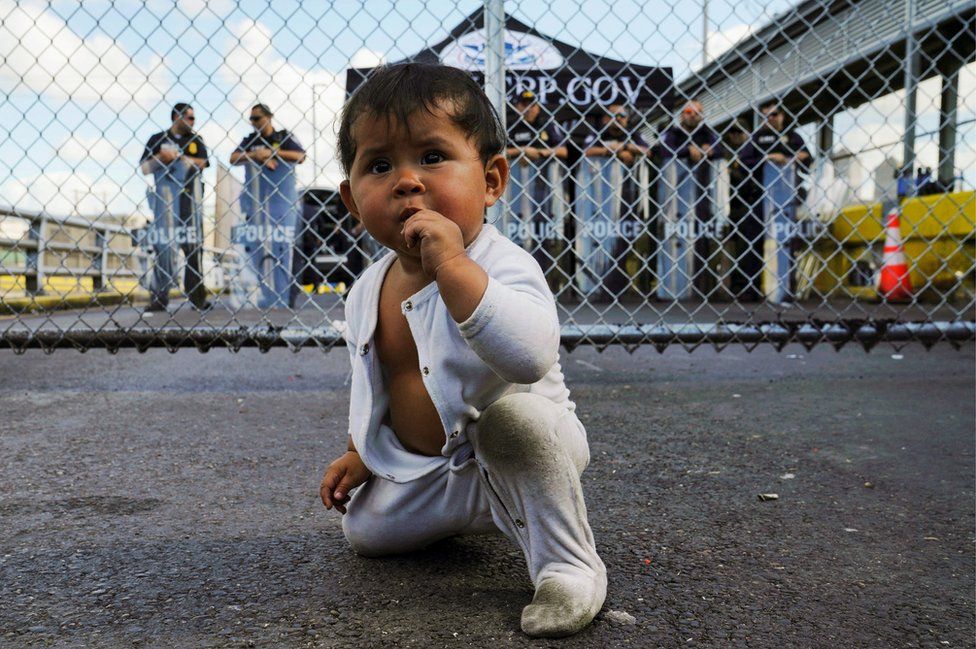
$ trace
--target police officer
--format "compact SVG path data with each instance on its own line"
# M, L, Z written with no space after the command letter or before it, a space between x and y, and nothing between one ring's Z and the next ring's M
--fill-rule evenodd
M683 104L676 124L663 131L657 146L660 160L664 164L673 159L681 161L692 179L690 207L694 208L694 218L686 222L688 238L692 240L695 254L693 268L689 269L694 284L703 294L708 294L718 279L707 274L708 263L721 235L713 227L716 222L714 191L715 170L709 162L720 160L723 154L720 138L717 132L704 122L703 106L698 100L692 99Z
M787 126L787 115L778 102L772 101L760 106L763 123L753 134L742 156L744 162L762 188L762 198L755 203L756 216L764 225L766 242L772 245L765 245L766 255L764 260L773 282L766 294L772 302L792 302L795 279L793 269L794 259L796 206L802 197L797 170L808 168L812 157L802 138L792 125Z
M241 206L247 220L243 238L252 267L260 283L262 296L258 304L259 308L288 307L291 284L295 281L292 272L293 243L301 209L295 175L295 165L305 162L306 152L294 135L286 129L276 130L272 123L273 112L264 104L258 103L252 107L249 119L254 131L243 139L230 158L232 165L246 165L246 184L241 196Z
M542 109L533 92L524 90L518 96L515 106L518 116L509 125L509 145L506 149L506 155L515 162L522 163L529 161L543 161L553 159L566 160L568 151L557 128L547 120L541 120Z
M792 125L787 129L786 122L786 114L777 102L769 102L760 108L763 119L763 123L753 135L750 141L751 149L748 153L749 162L755 167L766 159L782 166L791 162L797 162L804 168L808 167L812 157L802 138Z
M202 188L200 180L202 169L209 166L207 149L201 136L194 131L195 115L192 106L182 102L176 104L171 111L171 127L151 136L145 146L140 162L141 173L154 176L154 186L149 192L149 201L154 213L154 221L148 232L148 240L155 252L155 262L152 278L150 302L146 311L165 311L168 304L170 290L177 283L175 265L175 246L179 245L185 256L184 289L192 305L200 311L209 308L202 273Z
M720 139L716 131L704 123L703 106L698 100L690 100L683 105L677 123L664 131L657 145L662 157L675 157L697 163L704 159L711 160L720 159L722 155Z
M763 225L757 204L761 196L761 187L743 160L749 141L748 128L742 123L736 120L726 129L724 149L728 165L730 195L729 200L730 219L732 226L730 241L734 257L730 289L739 302L756 302L762 297L760 285L763 259Z
M567 161L568 151L562 131L543 115L542 108L533 92L524 90L518 96L515 103L516 115L508 121L508 144L505 155L512 161L507 202L516 217L507 223L505 235L520 245L531 245L533 255L548 276L558 254L557 245L561 239L561 232L557 232L553 205L554 199L562 189L561 183L550 183L550 163L555 160Z
M600 107L596 119L583 143L582 159L577 168L579 188L576 198L575 211L579 223L576 232L578 259L576 278L579 291L591 303L612 301L630 284L624 264L637 230L634 213L637 205L638 187L635 176L638 163L650 150L642 136L630 123L630 111L622 103Z

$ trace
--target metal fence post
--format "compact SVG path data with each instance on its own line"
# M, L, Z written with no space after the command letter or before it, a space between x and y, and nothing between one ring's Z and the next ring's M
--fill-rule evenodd
M958 115L958 94L960 66L957 60L950 63L948 70L943 70L941 77L942 85L940 102L939 148L938 179L947 189L951 189L954 184L955 174L955 161Z
M904 0L905 30L905 71L904 75L905 109L903 159L901 175L913 175L915 163L915 148L917 111L916 107L918 76L918 59L919 55L914 31L915 13L915 0ZM914 188L914 182L906 183L909 188ZM910 189L910 193L915 194L914 189Z
M98 272L93 278L93 291L98 292L106 289L106 284L105 279L107 262L108 248L108 241L109 237L107 229L96 230L96 236L100 243L100 247L98 267Z
M46 276L45 269L45 259L47 246L48 230L48 221L42 213L37 222L37 228L36 235L37 239L34 284L32 289L28 283L27 287L28 291L37 295L43 295L45 292Z
M503 132L507 132L506 127L505 52L505 19L504 0L484 0L485 32L485 74L484 78L485 90L501 121ZM500 200L488 210L488 218L490 222L499 223L503 208Z
M825 173L828 163L832 162L832 155L834 144L834 112L831 111L820 119L817 124L816 137L816 152L814 166L810 177L815 182L823 182Z

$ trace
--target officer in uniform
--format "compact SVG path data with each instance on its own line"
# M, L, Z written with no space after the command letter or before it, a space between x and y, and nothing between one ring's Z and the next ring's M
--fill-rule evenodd
M650 151L641 133L630 124L630 113L624 105L612 104L599 107L599 113L583 143L582 159L577 166L577 181L579 185L575 201L575 213L578 223L575 235L578 259L576 279L579 292L591 303L613 301L630 283L624 261L631 250L637 230L638 186L636 175L639 163Z
M548 277L558 255L557 245L562 238L557 229L553 207L554 199L562 190L561 183L552 184L549 164L554 160L566 161L568 153L561 130L545 117L534 93L530 91L522 91L515 100L516 115L508 121L508 143L506 154L511 162L508 203L515 218L507 222L505 235L520 245L530 246L533 254Z
M246 165L246 184L241 196L241 206L247 221L242 238L252 266L260 284L262 296L258 304L259 308L288 307L291 286L294 281L292 270L293 245L301 209L295 174L295 165L305 162L306 152L294 135L286 129L276 130L272 123L273 113L266 105L259 103L252 107L249 119L254 131L243 139L229 159L232 165Z
M736 120L726 130L724 148L728 165L730 194L729 201L730 220L732 225L730 241L734 257L730 289L739 302L755 302L761 299L761 278L763 259L763 247L764 227L758 202L762 194L761 187L743 160L749 140L748 127Z
M154 186L148 194L155 221L147 234L155 253L150 302L147 311L165 311L168 304L170 290L178 282L175 267L175 244L179 245L185 256L184 290L193 306L200 311L208 308L202 270L202 191L200 179L202 169L209 166L207 149L201 136L194 131L195 116L193 107L183 102L175 104L171 112L171 125L169 129L152 135L146 144L140 161L141 173L154 176Z
M802 197L796 170L808 168L812 157L802 138L792 125L787 128L785 111L775 100L760 107L764 122L752 136L742 156L744 162L757 181L762 184L762 197L756 204L757 217L765 226L764 265L772 284L765 292L772 302L789 302L793 301L794 268L794 248L796 244L796 206Z
M722 157L720 140L718 134L703 121L703 106L698 100L690 100L682 106L677 125L672 126L664 131L657 145L662 157L675 157L689 161L694 164L706 159L711 161Z
M688 240L690 253L693 249L692 266L685 271L694 285L702 294L707 296L715 283L722 280L708 273L708 264L722 234L714 228L716 222L715 179L717 170L709 163L722 159L722 148L719 134L704 122L703 107L700 101L691 99L682 106L677 123L663 132L657 146L662 165L672 161L679 161L683 170L687 170L689 196L686 203L680 206L680 212L692 212L684 222L686 226L684 236ZM668 291L659 291L659 297L667 297Z
M811 155L799 133L791 126L787 129L785 112L775 101L761 106L764 122L753 135L750 141L750 149L746 152L748 161L754 168L767 160L783 165L794 161L798 163L804 168L808 167L812 159Z

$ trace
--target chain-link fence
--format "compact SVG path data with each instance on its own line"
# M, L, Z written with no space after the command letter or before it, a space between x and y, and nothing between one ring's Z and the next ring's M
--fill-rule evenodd
M344 297L363 270L386 254L346 210L337 191L342 175L335 156L336 117L345 99L377 65L407 61L439 62L467 70L481 83L506 123L511 177L503 204L486 215L488 224L533 254L557 299L564 345L727 345L964 341L975 337L976 76L973 3L968 0L815 0L800 2L526 2L494 0L441 3L387 1L320 3L169 0L141 3L2 0L0 4L0 83L3 87L0 195L0 346L14 348L320 346L342 344Z

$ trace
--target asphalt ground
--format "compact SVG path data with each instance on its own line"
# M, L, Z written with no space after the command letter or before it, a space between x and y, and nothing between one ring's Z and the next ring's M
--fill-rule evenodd
M533 595L521 554L503 537L451 538L417 554L385 559L360 559L344 543L338 513L324 511L316 494L323 468L344 446L348 396L346 352L301 351L120 352L0 354L0 646L183 647L548 647L964 647L974 643L974 445L974 346L956 351L944 345L927 352L917 345L895 350L771 348L655 352L579 349L562 359L574 398L588 430L593 460L583 479L594 534L611 579L606 605L591 628L563 641L531 641L518 630L520 611Z

